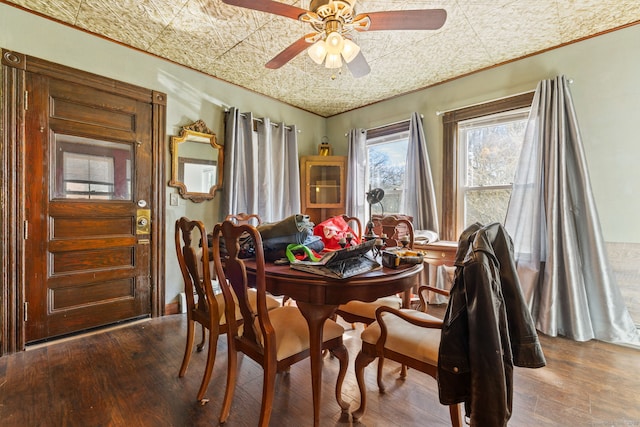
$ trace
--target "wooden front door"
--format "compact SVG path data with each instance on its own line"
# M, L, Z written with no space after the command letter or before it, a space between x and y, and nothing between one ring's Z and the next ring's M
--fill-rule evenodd
M29 343L130 319L150 316L152 311L151 261L152 177L152 107L150 103L82 84L27 71L26 78L27 104L25 114L25 150L24 154L25 190L24 258L25 342Z

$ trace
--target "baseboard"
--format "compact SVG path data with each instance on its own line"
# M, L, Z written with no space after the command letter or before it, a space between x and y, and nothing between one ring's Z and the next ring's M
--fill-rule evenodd
M179 314L180 312L179 302L173 302L165 305L165 307L164 311L165 315Z

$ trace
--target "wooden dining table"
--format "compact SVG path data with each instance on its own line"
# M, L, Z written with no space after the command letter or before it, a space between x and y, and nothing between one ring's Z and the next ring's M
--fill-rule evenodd
M345 279L337 279L291 269L288 265L277 265L268 262L265 267L266 271L266 290L274 295L284 295L294 300L309 325L310 354L314 426L318 426L320 419L322 372L322 331L325 321L333 315L339 305L354 300L370 302L382 297L400 293L417 285L423 268L422 264L402 266L398 270L385 267ZM255 262L247 260L246 264L248 276L255 274ZM345 412L344 403L339 402Z

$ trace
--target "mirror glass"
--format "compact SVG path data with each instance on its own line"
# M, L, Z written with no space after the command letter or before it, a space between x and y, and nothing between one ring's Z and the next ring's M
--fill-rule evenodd
M171 139L172 167L172 178L169 185L177 187L182 197L197 202L213 199L216 191L222 188L223 170L223 147L217 144L216 135L200 120L183 128L179 137L174 135Z

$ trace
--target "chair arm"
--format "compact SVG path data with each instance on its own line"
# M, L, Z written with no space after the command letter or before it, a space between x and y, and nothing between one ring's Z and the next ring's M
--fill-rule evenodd
M419 294L422 291L431 291L445 296L449 296L450 295L450 291L445 289L438 288L428 285L421 285L418 290Z
M424 312L427 312L428 302L424 293L428 291L437 293L446 296L450 296L450 291L443 289L427 285L421 285L418 289L418 296L420 300L420 306Z
M402 319L407 322L420 327L439 329L442 329L443 321L438 319L439 320L431 320L418 318L411 315L411 312L397 309L390 307L385 306L381 306L376 309L376 318L382 329L385 330L386 328L383 317L383 312L388 312Z

